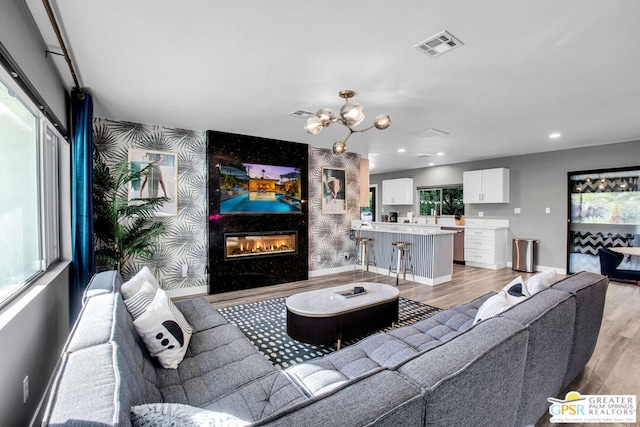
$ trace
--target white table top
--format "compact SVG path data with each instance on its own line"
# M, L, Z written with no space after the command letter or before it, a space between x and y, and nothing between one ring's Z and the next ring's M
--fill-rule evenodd
M308 317L329 317L365 307L391 301L398 298L399 294L398 288L384 284L369 282L359 282L295 294L286 299L286 305L288 310L297 314ZM354 286L360 286L364 287L367 293L363 295L359 295L347 298L338 294L337 292L353 290Z
M640 247L611 247L610 250L621 253L625 254L632 255L640 256Z

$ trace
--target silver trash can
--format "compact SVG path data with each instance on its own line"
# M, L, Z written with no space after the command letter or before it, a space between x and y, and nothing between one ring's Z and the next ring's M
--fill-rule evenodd
M528 272L530 273L535 272L536 260L536 245L539 241L532 239L513 239L512 254L512 269L516 271Z

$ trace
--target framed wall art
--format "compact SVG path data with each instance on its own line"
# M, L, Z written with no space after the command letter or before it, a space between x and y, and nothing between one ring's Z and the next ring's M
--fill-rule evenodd
M323 214L345 214L347 210L346 189L347 185L346 180L346 170L343 168L330 168L324 167L322 170L322 200L321 209Z
M135 170L140 170L151 164L153 167L151 172L148 176L141 179L132 180L129 187L129 200L137 198L160 197L166 197L170 199L156 212L156 216L177 216L177 200L178 191L177 184L177 154L173 152L156 151L143 149L136 149L130 148L128 151L128 160L131 166Z

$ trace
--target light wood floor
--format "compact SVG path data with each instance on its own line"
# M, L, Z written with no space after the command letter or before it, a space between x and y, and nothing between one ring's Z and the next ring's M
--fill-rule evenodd
M640 286L611 281L607 292L603 322L595 352L584 370L559 397L563 399L567 391L574 390L584 394L625 394L640 395ZM490 291L497 291L518 275L522 275L525 280L532 275L513 271L507 268L496 271L458 265L454 265L453 281L433 287L408 281L399 284L400 296L444 309L469 301ZM317 277L304 281L253 289L205 296L214 308L218 308L290 295L294 293L360 281L374 281L386 283L388 276L368 273L363 277L358 273L348 272ZM555 426L548 421L549 416L545 416L535 425L540 426Z

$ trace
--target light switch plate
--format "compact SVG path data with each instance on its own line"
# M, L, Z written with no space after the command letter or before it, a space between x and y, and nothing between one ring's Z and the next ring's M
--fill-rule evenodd
M550 207L546 207L545 209L545 213L548 214L552 213L551 212L551 208Z

